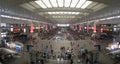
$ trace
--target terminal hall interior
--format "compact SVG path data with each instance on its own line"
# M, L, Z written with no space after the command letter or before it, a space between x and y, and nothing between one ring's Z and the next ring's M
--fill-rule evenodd
M120 0L0 0L0 64L120 64Z

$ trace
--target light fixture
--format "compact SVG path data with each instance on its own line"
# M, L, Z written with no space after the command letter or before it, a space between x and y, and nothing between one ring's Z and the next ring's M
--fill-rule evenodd
M51 5L49 0L42 0L48 8L52 8L52 5Z
M44 3L40 0L38 0L34 2L38 3L37 4L43 8L47 8Z
M68 14L72 14L72 12L68 12Z
M56 12L52 12L52 14L56 14Z
M60 14L60 12L56 12L56 14Z
M71 25L69 24L57 24L57 26L62 27L67 27Z
M67 12L64 12L64 14L67 14Z
M77 5L76 8L80 8L86 1L87 0L80 0Z
M86 1L85 4L80 8L84 9L89 6L92 2L93 1Z
M52 12L48 12L48 14L52 14Z
M80 12L75 12L76 15L80 14L78 13Z
M77 4L79 1L80 0L74 0L76 1L72 0L72 2L70 6L72 8L74 8Z
M72 14L76 14L76 12L72 12Z
M79 12L48 12L48 14L73 14L77 15L81 13Z

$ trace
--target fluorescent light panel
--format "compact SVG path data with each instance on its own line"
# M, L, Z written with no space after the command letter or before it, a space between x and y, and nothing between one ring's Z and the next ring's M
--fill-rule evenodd
M92 2L93 1L86 1L85 4L80 8L84 9L88 7Z
M76 8L80 8L86 1L87 0L80 0L77 5Z
M48 8L52 8L52 5L51 5L49 0L42 0Z
M48 12L48 14L76 14L77 15L81 13L79 12Z
M47 8L45 4L40 0L38 0L34 2L38 3L37 4L43 8Z
M70 6L72 8L74 8L77 4L79 1L80 0L72 0L72 2Z
M54 18L75 18L75 16L51 16Z
M57 24L57 26L62 27L67 27L71 25L69 24Z
M65 0L65 7L69 7L72 0Z

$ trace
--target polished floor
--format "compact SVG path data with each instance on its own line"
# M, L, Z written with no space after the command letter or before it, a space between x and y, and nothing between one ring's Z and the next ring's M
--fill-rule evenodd
M74 62L73 60L73 64L75 64L84 64L80 62L78 63L78 59L79 60L77 56L79 51L81 47L85 47L84 48L89 50L87 51L94 51L92 52L96 51L96 47L95 49L94 44L98 44L102 45L102 49L104 49L106 45L102 44L107 42L95 42L91 41L89 37L86 37L85 40L75 40L69 41L71 40L66 39L67 35L65 33L64 36L61 36L62 39L57 41L52 39L56 37L56 36L52 38L50 39L52 40L40 40L38 36L38 39L36 39L36 43L38 44L34 45L34 50L38 51L42 51L40 50L44 49L45 46L48 46L50 50L51 49L55 50L54 51L54 53L56 56L60 55L61 51L60 53L60 48L64 46L66 48L73 48L74 54L75 56L73 58ZM94 63L97 64L114 64L115 61L114 61L107 55L102 51L100 53L99 51L98 59L98 63ZM25 52L24 53L21 58L17 59L15 59L9 62L8 64L30 64L29 53ZM47 59L49 60L45 61L45 64L70 64L70 62L65 60L61 61L62 60L58 61L57 59ZM71 43L72 41L73 45L71 47ZM71 35L70 37L72 38ZM39 62L38 64L40 64Z

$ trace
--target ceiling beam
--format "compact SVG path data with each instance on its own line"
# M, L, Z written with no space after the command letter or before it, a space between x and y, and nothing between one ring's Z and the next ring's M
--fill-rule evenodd
M90 13L94 11L90 9L85 9L85 10L78 8L48 8L44 9L40 8L42 9L35 9L34 11L38 13L41 12L64 12L62 11L69 12L67 11L72 12L77 12Z

